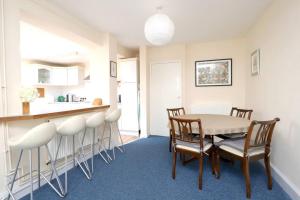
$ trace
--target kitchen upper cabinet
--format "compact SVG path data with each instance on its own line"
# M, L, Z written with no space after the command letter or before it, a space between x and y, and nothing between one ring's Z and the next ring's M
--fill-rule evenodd
M38 83L41 84L49 84L51 82L50 77L51 72L51 68L45 67L38 67L37 71L38 77Z
M74 86L79 84L80 73L81 73L80 67L76 66L72 67L56 67L52 66L34 65L29 65L31 66L26 66L22 67L22 84L25 85L41 85L66 86L70 85Z
M50 85L55 85L60 86L67 85L68 83L68 72L66 68L64 67L53 67L51 68Z

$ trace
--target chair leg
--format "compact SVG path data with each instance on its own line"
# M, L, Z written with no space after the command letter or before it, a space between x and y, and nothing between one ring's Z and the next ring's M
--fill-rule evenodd
M272 179L271 172L270 161L270 157L266 155L265 154L264 160L266 171L267 176L268 180L268 189L271 190L272 188Z
M216 159L215 168L215 175L218 180L220 177L220 156L219 151L217 148L215 151L215 161Z
M121 152L125 152L125 149L122 137L121 138L121 134L118 126L118 122L116 122L116 128L119 135L119 136L121 143L123 151L120 149Z
M11 196L13 200L14 199L15 199L13 195L12 194L13 187L15 182L18 170L21 160L23 152L23 150L21 150L18 161L15 171L14 170L13 180L12 180L10 188L8 188L9 194L7 198L9 200Z
M109 149L110 149L112 141L112 127L110 122L109 125L109 131L110 129L109 138ZM112 149L113 153L113 160L115 160L115 148L113 145Z
M215 175L215 153L213 148L209 155L211 158L211 164L212 174Z
M202 183L203 169L203 154L201 153L199 160L199 173L198 182L198 186L199 190L202 190Z
M169 152L173 151L172 150L172 133L170 129L170 133L169 144Z
M32 168L32 151L30 148L29 153L29 161L30 175L30 182L31 186L30 195L30 200L33 200L33 183Z
M68 190L68 178L67 165L67 161L68 157L67 159L67 154L65 154L64 161L65 178L65 194L67 194ZM69 147L68 146L68 139L69 138L65 137L65 148Z
M250 181L249 166L249 162L248 158L244 158L243 163L243 172L245 177L246 187L246 196L247 198L251 198L251 186Z
M52 167L52 172L57 182L60 192L56 189L52 183L46 177L41 173L42 176L51 187L60 197L64 197L65 193L64 188L63 190L62 184L59 177L56 169L54 163L56 162L54 161L53 161L51 153L49 149L48 145L45 145L50 161L51 169Z
M101 137L99 144L98 152L99 154L108 165L109 163L109 161L112 160L112 159L108 153L105 145L103 142L104 141L104 137L106 128L106 123L104 123L103 129ZM107 157L107 160L104 158L100 151L101 150L101 146L104 151Z
M54 167L56 164L57 159L58 155L58 151L59 152L62 140L62 136L60 136L59 141L58 147L55 155L54 162ZM49 180L52 180L53 175L53 171L52 170L51 175Z
M92 148L91 146L92 150L91 148L92 152L91 166L92 170L91 168L92 173L94 173L94 152L95 146L94 148L95 144L95 136L96 128L94 128L92 136Z
M176 177L176 167L177 153L174 148L173 150L173 159L172 174L172 178L175 179Z
M91 172L88 165L87 161L85 157L85 154L83 146L85 135L84 133L83 137L78 154L78 159L75 155L75 160L89 181L92 177ZM85 166L85 169L82 167ZM83 163L83 165L80 164ZM79 142L80 144L80 141Z

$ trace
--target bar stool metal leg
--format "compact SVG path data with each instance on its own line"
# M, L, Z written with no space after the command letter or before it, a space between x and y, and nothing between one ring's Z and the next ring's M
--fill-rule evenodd
M92 135L92 150L91 148L92 152L92 157L91 161L92 169L91 170L93 174L94 172L94 152L95 138L95 130L94 128Z
M65 194L67 194L68 188L68 180L67 165L67 154L65 154L64 162L65 168L64 166L65 170L64 168L65 172ZM67 148L68 146L68 140L66 136L65 138L65 144Z
M40 148L39 146L37 152L38 150L38 188L40 188L40 171L41 173L40 166Z
M30 148L29 153L29 160L30 174L30 180L31 188L30 195L30 199L33 200L33 184L32 169L32 151Z
M74 168L76 164L75 159L75 135L72 136L73 146L72 145L73 152L73 156L72 154L73 158L73 166Z
M107 160L102 154L100 150L101 148L102 146L102 148L106 154L109 160L110 159L111 159L107 152L105 148L103 148L102 143L103 139L103 135L100 141L98 141L99 148L98 151L98 153L105 162L106 164L110 164L109 163ZM93 131L93 147L92 152L94 156L94 147L95 143L94 143L96 132L96 128L94 128ZM93 157L92 160L92 172L94 171L93 167L94 169L93 162Z
M57 150L55 155L54 162L54 166L56 166L56 163L58 154L61 144L62 140L62 136L60 136ZM53 175L53 171L51 173L50 180L51 182Z
M11 195L8 195L7 199L9 200L11 196L14 200L15 199L12 193L13 187L16 179L17 173L20 163L23 153L23 149L22 149L19 156L17 165L15 171L14 170L13 180L12 180L10 188L8 188L9 194Z
M54 162L51 155L48 145L45 145L50 161L50 166L51 164L52 171L58 184L59 188L61 192L59 192L45 176L41 173L41 175L51 187L60 197L64 197L65 193L65 191L63 190L61 182L58 175L57 171L55 167Z
M101 138L99 143L99 147L98 152L100 155L102 157L100 153L101 148L103 149L108 159L108 160L112 160L112 159L108 153L106 148L105 145L104 143L103 145L104 137L107 123L106 125L106 123L105 121L104 125Z
M83 145L86 131L84 131L84 134L81 142L80 149L78 153L78 155L79 159L78 160L75 156L75 159L77 163L87 178L87 179L91 180L91 173L87 162L85 158L85 155ZM80 164L83 163L86 169L84 169L82 165ZM80 144L80 141L79 142Z
M125 149L123 141L121 135L118 125L117 121L116 123L115 121L116 125L116 127L121 143L121 147L122 145L123 152L125 152ZM120 150L122 153L121 149Z
M113 132L111 123L109 123L110 128L109 141L109 148L110 150L110 146L112 142L112 130ZM113 158L115 161L115 146L112 147L113 154Z

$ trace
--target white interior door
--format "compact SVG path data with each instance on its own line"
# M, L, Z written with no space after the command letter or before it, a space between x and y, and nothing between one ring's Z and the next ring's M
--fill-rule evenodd
M157 63L151 64L150 91L150 134L155 135L169 136L168 121L168 117L166 109L168 108L177 107L181 106L181 62L165 62L161 63Z

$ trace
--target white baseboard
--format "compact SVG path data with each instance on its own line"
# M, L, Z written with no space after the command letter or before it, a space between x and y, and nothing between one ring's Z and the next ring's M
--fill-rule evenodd
M299 187L298 187L287 178L276 166L271 163L272 173L273 177L279 184L288 195L294 200L300 200L300 192Z
M21 186L15 185L13 194L16 199L19 199L29 194L31 190L30 184L29 182ZM62 168L58 169L57 170L59 176L65 173L65 171L68 171L73 168L73 164L72 162L68 162L67 166ZM8 195L8 191L6 191L1 193L0 194L0 200L2 200L6 199ZM33 181L33 187L35 191L38 187L37 179ZM46 184L48 183L41 177L40 183L41 185L41 187ZM90 159L92 154L91 153L87 153L89 154L86 154L86 160ZM50 175L47 176L45 175L48 178L48 180ZM63 186L64 188L64 185Z
M287 178L275 165L271 163L272 176L276 181L282 188L291 198L291 199L296 200L300 200L300 191L298 187ZM264 166L262 167L265 167L263 161L258 162Z

